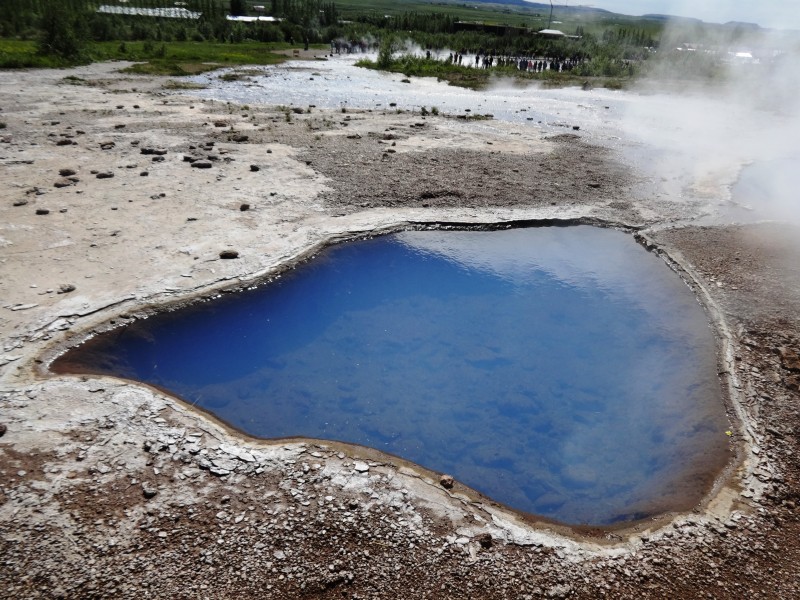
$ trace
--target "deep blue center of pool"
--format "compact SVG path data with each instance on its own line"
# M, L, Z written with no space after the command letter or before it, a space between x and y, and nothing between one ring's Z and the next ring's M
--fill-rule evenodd
M74 370L109 373L161 386L253 435L268 438L298 436L352 442L395 454L438 472L447 472L463 483L510 507L572 524L610 524L695 505L728 459L727 423L717 376L715 344L705 313L688 287L658 259L620 232L588 227L492 231L415 231L333 246L268 285L141 321L96 338L62 358Z

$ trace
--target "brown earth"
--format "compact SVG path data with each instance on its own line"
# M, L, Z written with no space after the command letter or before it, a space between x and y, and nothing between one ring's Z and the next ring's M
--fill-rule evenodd
M799 343L800 275L797 228L780 224L704 227L691 224L692 208L641 193L642 180L607 150L590 145L578 134L544 134L507 124L395 113L317 111L288 115L278 107L242 107L172 95L165 80L118 75L114 64L72 70L4 73L0 100L0 287L0 422L7 427L0 440L0 587L7 598L233 598L795 598L800 597ZM156 390L107 378L52 376L43 371L55 351L109 322L131 319L150 308L247 284L299 259L329 240L418 223L491 223L513 220L603 223L638 231L639 241L662 256L696 291L719 331L721 381L729 392L733 436L741 458L696 509L613 531L582 531L527 521L460 486L442 487L439 476L368 449L304 440L272 442L249 439ZM238 252L237 260L220 259L226 249ZM689 225L666 227L679 218Z

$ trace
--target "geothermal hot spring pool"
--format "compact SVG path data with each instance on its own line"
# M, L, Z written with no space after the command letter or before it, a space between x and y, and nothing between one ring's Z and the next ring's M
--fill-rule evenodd
M706 316L691 290L659 259L619 231L582 226L476 231L410 231L333 245L268 284L148 318L97 336L59 358L53 366L56 371L110 374L159 386L253 436L266 438L303 437L342 441L371 447L453 476L462 483L511 508L569 524L611 525L697 505L729 459L728 425L718 379L714 336Z

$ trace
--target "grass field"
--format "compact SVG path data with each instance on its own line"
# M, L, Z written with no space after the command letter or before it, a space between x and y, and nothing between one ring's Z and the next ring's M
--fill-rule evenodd
M87 61L126 60L141 63L129 68L130 72L176 76L191 74L212 70L221 66L256 65L276 64L287 60L287 56L275 52L291 48L291 44L249 42L230 44L203 42L102 42L89 44L87 51ZM34 41L0 39L0 68L50 68L64 66L51 57L39 55Z

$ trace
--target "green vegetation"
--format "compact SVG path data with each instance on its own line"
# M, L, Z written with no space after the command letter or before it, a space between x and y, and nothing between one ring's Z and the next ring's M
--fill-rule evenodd
M0 68L57 67L102 60L121 59L140 63L130 68L133 72L179 76L226 66L272 64L288 58L276 52L297 47L327 49L332 42L345 49L351 46L378 49L378 60L360 65L414 76L432 76L463 87L480 88L494 75L541 81L545 85L571 85L589 80L591 85L622 86L640 74L663 73L662 62L670 63L672 73L682 77L718 78L724 71L725 44L757 38L759 29L742 25L711 25L684 19L665 28L666 20L658 17L630 17L581 6L556 5L551 23L548 4L466 3L462 0L186 0L177 7L174 0L11 0L0 0ZM435 54L439 51L494 57L489 70L448 60L403 55L402 48L410 43ZM687 41L704 41L721 52L681 52L675 49ZM278 20L266 22L238 22L225 19L227 15L270 15ZM560 69L518 69L520 59L555 63ZM549 26L568 35L560 37L537 35L538 31ZM181 18L167 18L165 11L190 11ZM116 8L110 11L97 12L104 3ZM143 13L156 8L160 13Z

